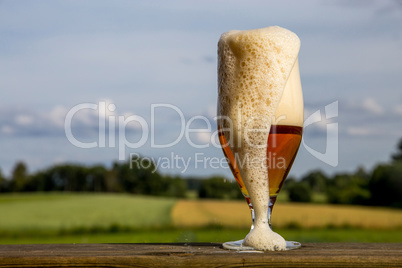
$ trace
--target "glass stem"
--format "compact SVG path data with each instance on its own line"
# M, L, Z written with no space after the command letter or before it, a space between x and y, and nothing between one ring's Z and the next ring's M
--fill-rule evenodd
M268 222L269 226L271 229L272 231L271 220L271 216L274 204L275 204L277 197L278 196L270 196L269 202L268 213Z
M274 204L275 204L277 197L278 196L271 196L269 200L268 215L268 222L269 226L271 229L272 231L271 220L271 216ZM251 213L251 217L252 221L251 230L254 228L255 218L255 213L252 204L250 203L252 202L248 203Z
M255 213L251 203L249 203L249 207L251 212L251 220L252 218L251 230L255 229L254 228L255 218Z

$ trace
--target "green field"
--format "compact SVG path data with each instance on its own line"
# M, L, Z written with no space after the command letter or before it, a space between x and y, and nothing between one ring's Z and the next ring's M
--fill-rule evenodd
M126 232L110 233L57 235L5 237L0 239L0 244L32 244L55 243L153 243L192 242L215 242L219 243L244 238L248 231L247 229L229 229L210 228L208 229L167 229L147 230ZM402 239L401 230L372 230L350 229L315 229L301 230L275 229L286 239L302 242L366 242L370 243L374 242L383 243L389 242L394 243L401 243Z
M194 207L202 205L203 212L195 213L194 208L189 211L183 210L188 201L168 198L163 198L117 194L35 193L30 194L0 194L0 244L51 243L123 243L188 242L221 242L243 238L248 232L248 225L237 227L227 225L223 222L212 222L212 225L196 226L180 226L175 218L173 211L180 212L180 216L197 217L216 217L222 207L228 208L233 207L233 213L225 210L226 215L233 215L238 218L238 206L244 207L244 202L234 201L200 201L194 200L190 202L201 202ZM287 239L304 242L402 242L402 229L398 227L375 229L365 228L326 226L310 228L306 228L300 224L274 229ZM399 221L402 211L376 208L377 214L388 215ZM298 210L303 209L308 211L309 205L294 204ZM293 204L285 203L283 209ZM205 210L215 208L218 212ZM371 208L364 207L363 211ZM248 217L247 209L244 214Z
M4 194L0 195L0 212L2 216L0 222L0 233L30 234L37 233L79 232L81 230L88 230L122 228L153 228L170 226L170 211L177 200L171 199L129 195L123 194L90 194L52 193L48 194L38 193L32 194Z

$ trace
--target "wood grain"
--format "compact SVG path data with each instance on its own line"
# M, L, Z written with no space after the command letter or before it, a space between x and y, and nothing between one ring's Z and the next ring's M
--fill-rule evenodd
M221 244L207 243L192 243L186 244L174 243L172 244L52 244L30 245L0 245L0 267L251 267L378 267L402 267L402 243L304 243L301 249L283 252L247 253L226 250L222 249Z

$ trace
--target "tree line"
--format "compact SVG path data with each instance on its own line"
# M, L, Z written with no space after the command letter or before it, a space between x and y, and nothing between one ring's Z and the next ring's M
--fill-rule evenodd
M328 203L337 204L355 204L360 205L383 206L402 208L402 138L398 144L396 153L391 156L391 162L376 165L371 172L366 172L363 168L359 168L356 172L336 174L331 177L327 177L322 171L315 171L311 172L297 181L291 178L286 181L284 187L288 192L290 201L311 202L312 194L319 193L325 195Z
M124 163L114 162L111 168L107 168L102 165L87 166L75 164L61 164L36 172L32 174L28 174L26 165L22 162L17 163L8 179L0 174L0 192L29 192L40 191L44 192L55 191L84 192L122 192L135 194L176 197L185 197L187 189L185 181L178 177L164 176L157 172L152 172L155 168L154 163L147 164L143 161L149 161L145 158L141 160L144 164L144 167L139 167L135 165L130 166L129 162Z
M384 206L402 208L402 138L398 145L396 153L391 156L391 160L387 163L379 164L369 173L362 168L358 168L357 171L349 173L339 173L332 176L328 176L323 172L319 170L315 170L308 173L298 180L291 177L287 178L284 184L280 194L287 193L289 200L293 202L312 202L314 195L319 195L325 198L324 202L334 204L348 204L378 206ZM226 183L224 183L222 178L216 177L203 181L199 186L199 197L216 198L243 198L238 189L234 190Z
M88 166L73 164L61 164L28 175L26 166L22 161L16 164L9 179L0 174L0 192L66 191L75 192L122 192L136 194L185 198L190 190L200 198L233 199L243 199L240 191L235 183L230 183L224 178L220 176L215 176L208 178L183 178L176 176L162 175L158 172L154 172L156 166L150 161L148 165L144 162L148 159L137 159L145 164L141 167L127 163L115 162L110 169L100 165ZM379 164L369 173L360 167L356 172L348 173L341 173L329 176L319 170L310 172L298 180L289 177L285 182L282 191L287 193L290 201L299 202L311 202L314 195L325 196L326 202L334 204L349 204L396 207L402 209L402 138L398 145L396 153L392 155L391 162Z

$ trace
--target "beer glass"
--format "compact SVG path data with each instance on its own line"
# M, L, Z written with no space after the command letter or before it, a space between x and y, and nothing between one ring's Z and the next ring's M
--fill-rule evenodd
M269 201L267 219L270 229L271 227L271 215L276 199L291 168L297 154L302 137L303 125L303 99L299 71L298 59L296 61L291 71L273 118L269 119L270 130L266 144L266 166L268 170L268 185L261 185L261 187L269 187ZM231 170L250 209L252 221L251 230L254 228L254 221L255 217L253 205L248 191L242 177L243 160L236 157L235 145L230 146L231 133L230 132L233 128L232 124L238 124L225 114L220 114L223 109L219 106L227 104L227 100L222 99L227 97L219 95L218 102L218 124L219 138L223 152L227 160ZM243 240L223 243L223 247L227 249L243 250L246 251L255 249L243 244ZM299 248L302 244L292 241L286 241L286 250ZM261 120L265 120L262 115ZM241 109L241 103L238 108Z

